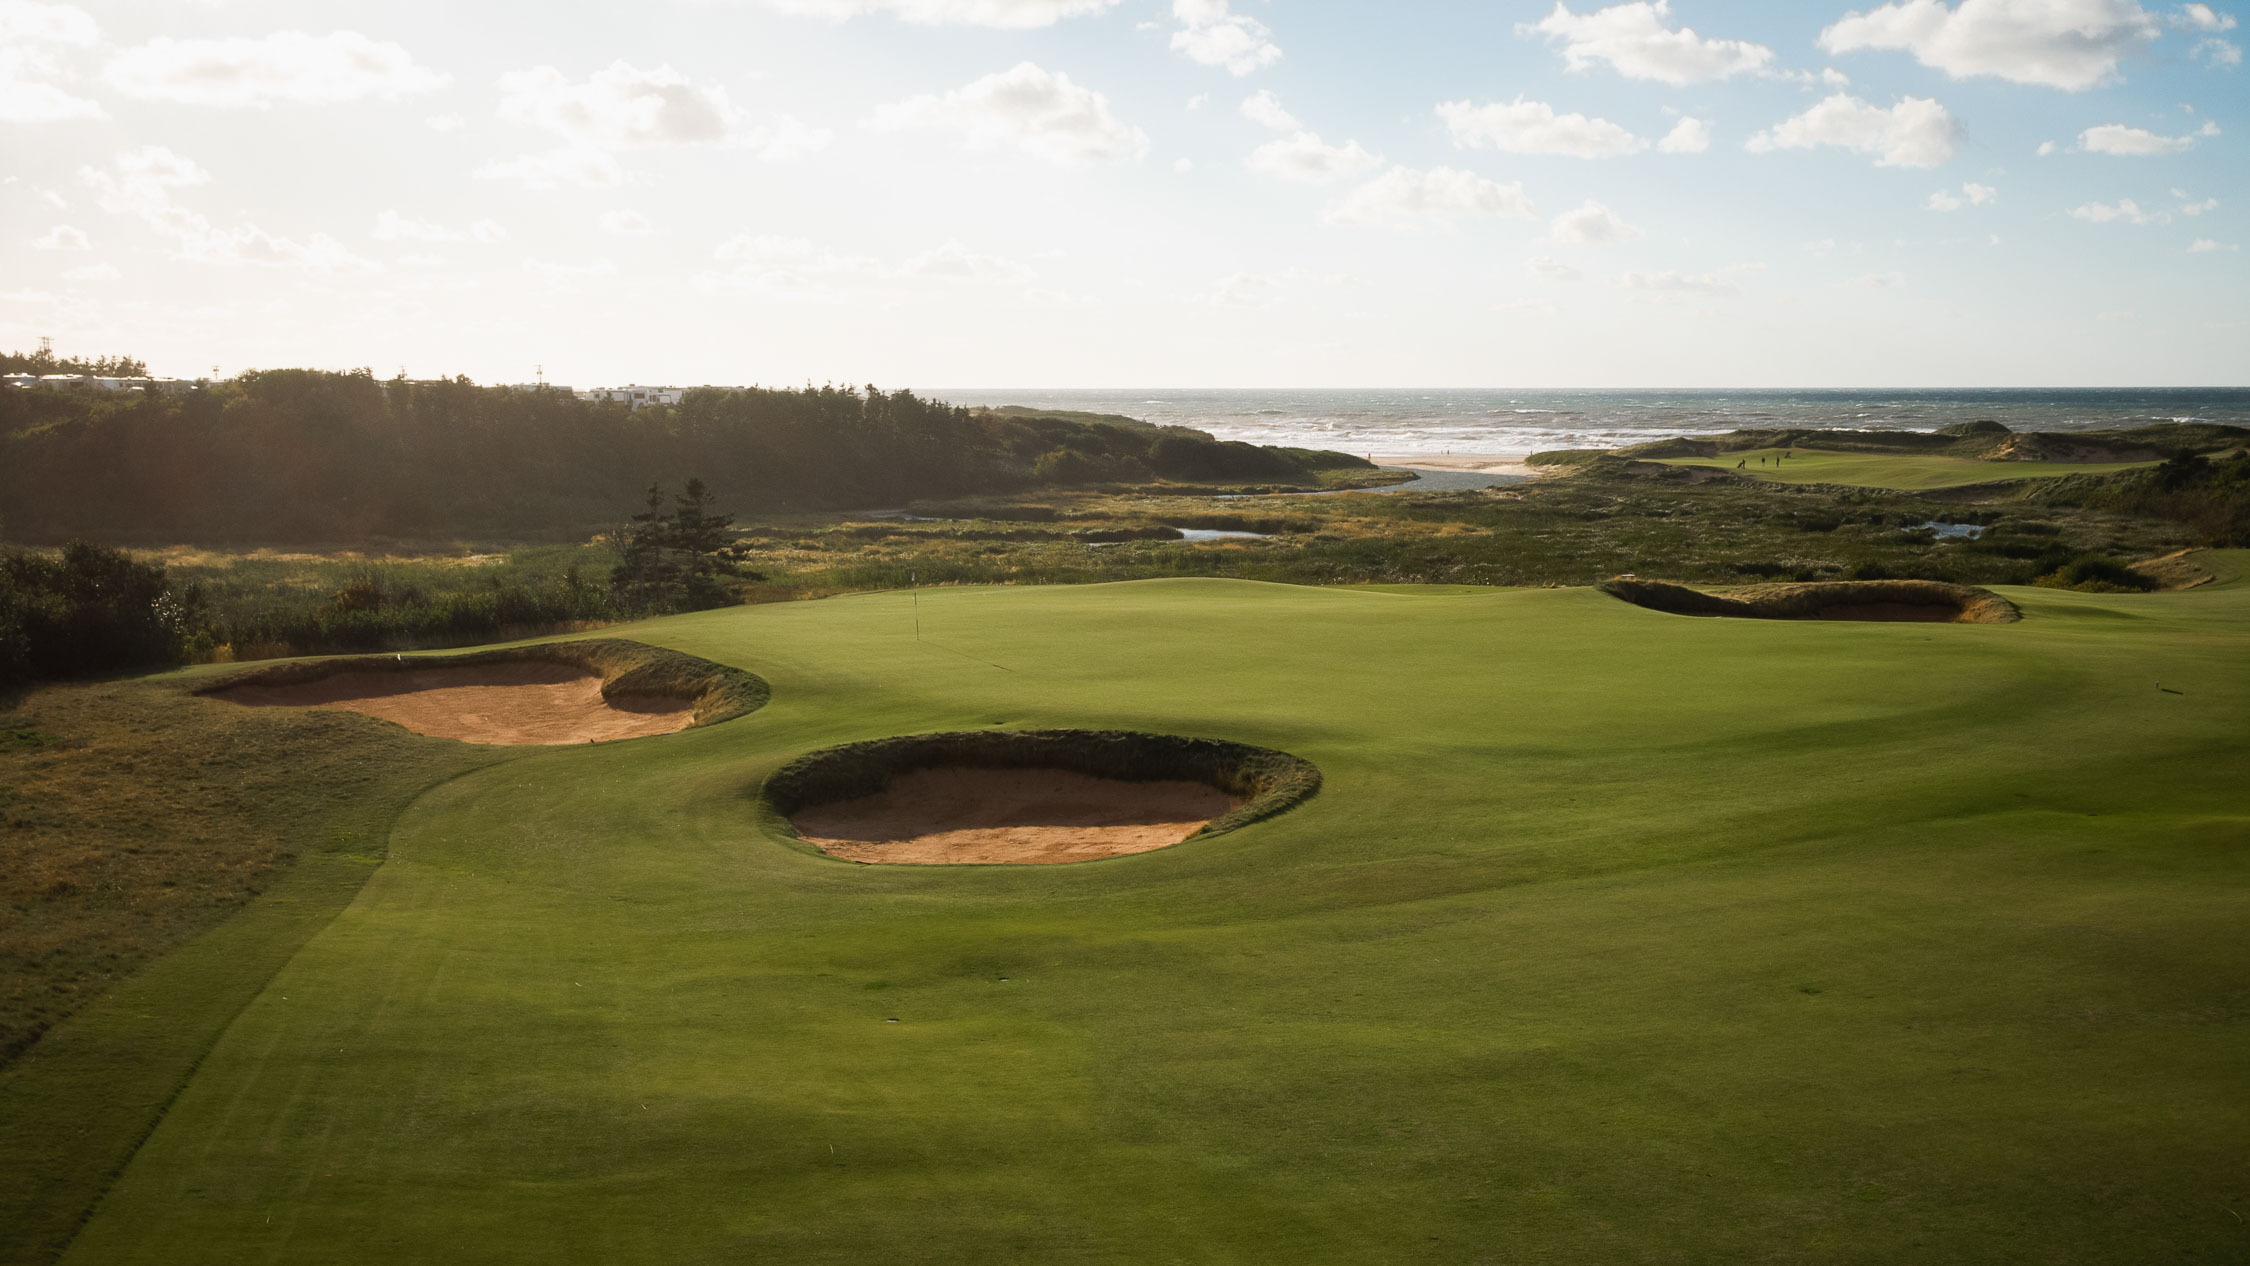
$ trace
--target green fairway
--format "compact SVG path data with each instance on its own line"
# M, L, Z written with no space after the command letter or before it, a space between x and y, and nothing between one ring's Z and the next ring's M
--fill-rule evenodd
M1726 453L1721 456L1655 459L1673 465L1717 468L1787 483L1823 484L1908 490L1944 488L1999 481L2081 474L2106 474L2156 465L2152 462L2108 463L2077 463L2022 461L1988 461L1945 456L1829 451L1795 448L1784 462L1779 448Z
M613 631L752 670L773 684L772 703L745 719L657 738L527 753L444 782L398 819L383 866L228 1025L73 1243L68 1263L1419 1262L2213 1262L2250 1256L2250 937L2250 553L2208 555L2229 579L2191 592L2124 596L2010 588L2020 625L1850 624L1671 617L1582 589L1462 590L1441 598L1212 580L893 593L702 612ZM1318 797L1277 819L1154 853L1055 867L870 867L824 858L760 825L761 777L802 752L867 737L986 726L1128 728L1224 738L1302 755L1325 774ZM1831 454L1793 460L1781 478L1868 483L1979 463Z

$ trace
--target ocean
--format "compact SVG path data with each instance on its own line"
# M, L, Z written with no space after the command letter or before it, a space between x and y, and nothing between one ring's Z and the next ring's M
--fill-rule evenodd
M2250 388L1895 390L1539 390L1405 389L1235 390L1109 389L1034 390L981 388L927 391L934 398L968 406L1018 405L1108 413L1206 430L1223 439L1377 454L1519 454L1558 448L1615 446L1680 435L1755 427L1929 431L1956 423L1988 418L2020 431L2087 431L2175 420L2250 425Z

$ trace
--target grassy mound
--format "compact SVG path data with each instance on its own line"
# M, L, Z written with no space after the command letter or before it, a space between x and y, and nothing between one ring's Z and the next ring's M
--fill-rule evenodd
M1786 620L1924 620L1960 623L2008 623L2022 618L2014 604L1987 589L1921 580L1887 580L1768 584L1711 593L1667 582L1620 578L1601 584L1602 591L1633 604L1672 614Z
M770 699L770 686L756 675L692 655L622 639L589 639L482 650L453 655L373 656L294 661L197 681L192 693L210 695L245 685L277 686L307 683L338 674L417 671L435 668L460 668L519 663L556 663L582 669L601 676L603 697L654 696L694 701L696 727L716 724L754 712Z
M1315 765L1287 753L1227 741L1127 731L1125 730L964 731L905 736L860 742L811 753L773 772L764 786L765 799L783 819L805 807L877 794L894 775L942 766L990 769L1051 769L1131 782L1183 780L1205 783L1243 799L1243 803L1204 826L1195 837L1220 834L1281 813L1316 794L1322 779Z

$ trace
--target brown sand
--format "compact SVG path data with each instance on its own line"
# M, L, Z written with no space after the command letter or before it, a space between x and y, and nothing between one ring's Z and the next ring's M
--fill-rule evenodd
M803 837L830 855L865 862L920 864L1057 864L1150 851L1179 843L1238 802L1214 787L1191 781L1128 782L1048 769L986 769L955 767L918 770L894 777L880 794L799 809L791 819Z
M683 730L694 722L693 702L658 696L602 697L600 677L573 666L552 663L520 662L457 668L340 673L306 682L274 685L248 684L213 693L215 697L250 706L311 706L350 710L385 719L424 734L494 745L558 745L639 737Z
M1503 454L1386 455L1374 454L1371 459L1379 466L1457 473L1480 473L1536 476L1549 473L1547 468L1529 466L1525 460L1528 454Z

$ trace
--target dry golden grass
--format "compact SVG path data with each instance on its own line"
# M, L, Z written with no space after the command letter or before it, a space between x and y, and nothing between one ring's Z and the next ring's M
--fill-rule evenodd
M46 1031L147 962L213 926L260 893L297 856L318 850L381 856L384 840L364 826L343 826L347 811L369 796L385 798L496 758L490 751L422 737L366 717L330 711L253 710L188 695L169 685L128 682L53 686L36 691L0 723L0 1064L18 1057Z

